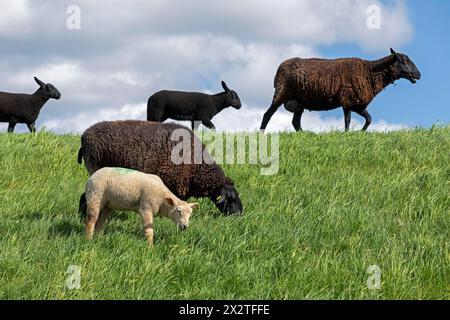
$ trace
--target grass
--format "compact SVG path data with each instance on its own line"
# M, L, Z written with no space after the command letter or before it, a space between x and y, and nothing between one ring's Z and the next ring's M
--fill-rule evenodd
M243 217L225 217L218 214L211 202L202 199L187 232L179 233L170 221L159 219L155 221L155 248L148 248L141 231L141 221L136 213L117 213L108 224L105 234L97 236L92 242L86 240L77 214L78 200L87 178L85 168L77 164L76 157L79 145L79 136L59 136L44 132L33 134L0 134L0 299L450 299L450 258L449 243L450 213L450 127L435 127L431 129L394 132L387 134L375 133L281 134L280 172L273 176L261 176L259 165L225 165L224 169L235 181L246 209ZM81 266L81 289L69 290L64 286L69 265ZM372 264L381 267L381 289L373 290L367 288L368 269Z

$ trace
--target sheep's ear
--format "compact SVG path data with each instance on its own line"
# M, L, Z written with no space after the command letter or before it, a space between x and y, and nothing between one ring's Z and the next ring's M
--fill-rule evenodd
M393 61L396 62L398 61L399 55L398 53L391 48L390 50L393 57L394 57Z
M45 85L45 83L40 80L36 77L34 77L34 79L36 82L40 87L44 87Z
M168 197L166 197L165 200L166 203L171 206L173 207L177 206L175 204L175 202L172 198Z
M394 50L391 48L390 47L390 51L392 55L398 56L398 53Z
M194 209L198 207L198 203L191 203L187 204L189 205L191 209Z
M227 92L231 91L224 81L221 82L221 83L224 90Z

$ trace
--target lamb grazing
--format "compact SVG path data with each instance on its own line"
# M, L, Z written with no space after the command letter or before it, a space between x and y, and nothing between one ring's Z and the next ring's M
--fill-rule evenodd
M172 123L165 124L131 120L125 121L102 122L94 125L85 131L81 138L81 148L78 155L79 164L84 158L87 171L91 174L104 167L124 167L159 176L167 187L180 199L186 200L190 197L207 197L211 199L222 213L229 214L243 213L242 203L231 179L227 178L222 170L214 161L198 138L188 128ZM192 160L197 153L204 152L201 161L186 161L176 165L172 159L172 153L181 142L175 138L177 133L186 134L186 140L191 150L199 149L199 152L191 152Z
M189 220L193 210L198 205L195 203L188 203L177 198L164 184L160 178L154 175L147 174L132 170L120 168L104 168L99 170L91 176L87 182L85 192L80 199L80 215L85 218L86 226L86 232L88 239L92 239L95 231L101 231L106 221L114 210L127 210L139 212L144 226L144 233L148 241L149 245L153 245L153 217L158 216L170 218L181 230L186 230L189 224Z
M237 109L241 109L241 102L237 93L229 88L223 80L222 85L225 92L214 95L210 95L202 93L194 92L164 91L157 92L149 98L147 106L147 121L163 122L168 119L192 121L192 130L197 129L200 122L209 129L216 129L211 121L213 117L224 109L230 107Z
M41 109L50 98L58 100L61 96L60 92L51 84L46 84L37 78L33 77L40 87L34 94L20 94L0 92L0 122L9 122L8 132L12 133L17 123L23 123L27 125L30 132L35 132L35 123L39 115Z
M397 53L391 48L391 55L375 61L368 61L356 58L350 58L333 60L317 59L306 59L294 58L281 63L275 78L275 92L272 104L264 115L260 130L265 129L272 116L283 103L286 109L294 113L292 124L297 132L301 130L301 119L304 109L319 111L330 110L343 107L345 118L345 128L347 132L350 128L351 116L352 111L365 118L365 124L362 131L366 131L372 120L367 108L371 102L385 87L402 78L414 83L421 78L421 74L413 62L405 54Z

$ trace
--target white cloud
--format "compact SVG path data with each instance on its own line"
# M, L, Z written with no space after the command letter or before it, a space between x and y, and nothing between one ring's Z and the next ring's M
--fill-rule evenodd
M28 23L31 16L29 5L27 0L0 0L0 37L11 38L16 37L23 34L31 31Z
M78 1L86 20L85 28L95 33L106 34L113 32L142 34L142 28L148 33L167 35L176 34L195 34L207 32L219 36L227 35L243 41L298 43L323 44L330 44L340 41L353 42L368 50L383 50L390 45L399 47L410 39L412 28L407 17L406 7L403 1L386 2L378 0L336 0L332 1L302 0L269 1L265 0L241 0L218 1L195 0L187 2L182 0L154 0L150 2L142 0L125 2L117 0L99 3L86 0ZM380 6L382 30L378 31L369 30L366 23L368 18L367 8L372 5ZM91 18L95 13L95 19Z
M94 113L88 112L79 113L74 116L70 116L65 118L52 119L44 122L42 125L48 130L61 133L72 133L76 132L80 133L92 125L98 122L104 121L142 119L146 119L146 104L140 104L136 105L126 105L116 111L108 108L98 110Z
M134 0L125 2L117 0L99 1L78 0L76 4L81 8L82 28L79 32L66 29L66 8L73 2L68 0L56 3L49 0L35 2L22 0L10 1L0 0L0 38L7 50L7 59L0 60L0 71L3 81L1 90L31 92L36 89L32 76L36 75L44 81L52 83L62 92L62 99L51 103L42 110L38 124L57 130L81 130L93 121L137 117L145 119L145 114L132 112L137 105L145 112L145 101L153 93L162 89L210 92L221 91L220 80L225 80L231 88L237 91L245 105L253 106L253 111L245 112L243 108L238 115L246 121L229 121L220 115L216 119L217 127L235 129L237 125L245 127L249 125L254 129L259 127L262 114L269 105L273 94L273 80L277 68L283 60L296 56L306 57L320 56L317 47L340 43L352 43L369 52L388 52L389 47L399 47L411 40L412 30L404 1L357 0L337 0L333 1L301 0L271 1L267 0L229 1ZM304 115L304 127L308 130L308 123L315 123L310 129L319 130L323 127L343 126L340 120L323 118L318 113ZM381 31L367 30L367 6L375 4L381 7ZM269 124L272 128L291 128L291 116L280 112Z

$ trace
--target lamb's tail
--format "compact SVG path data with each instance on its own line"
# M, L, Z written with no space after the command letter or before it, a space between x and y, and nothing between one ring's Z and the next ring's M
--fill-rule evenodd
M78 163L81 164L82 164L83 154L83 150L81 147L78 152Z
M86 219L87 213L86 196L84 192L80 197L79 204L79 209L80 219L83 223Z

